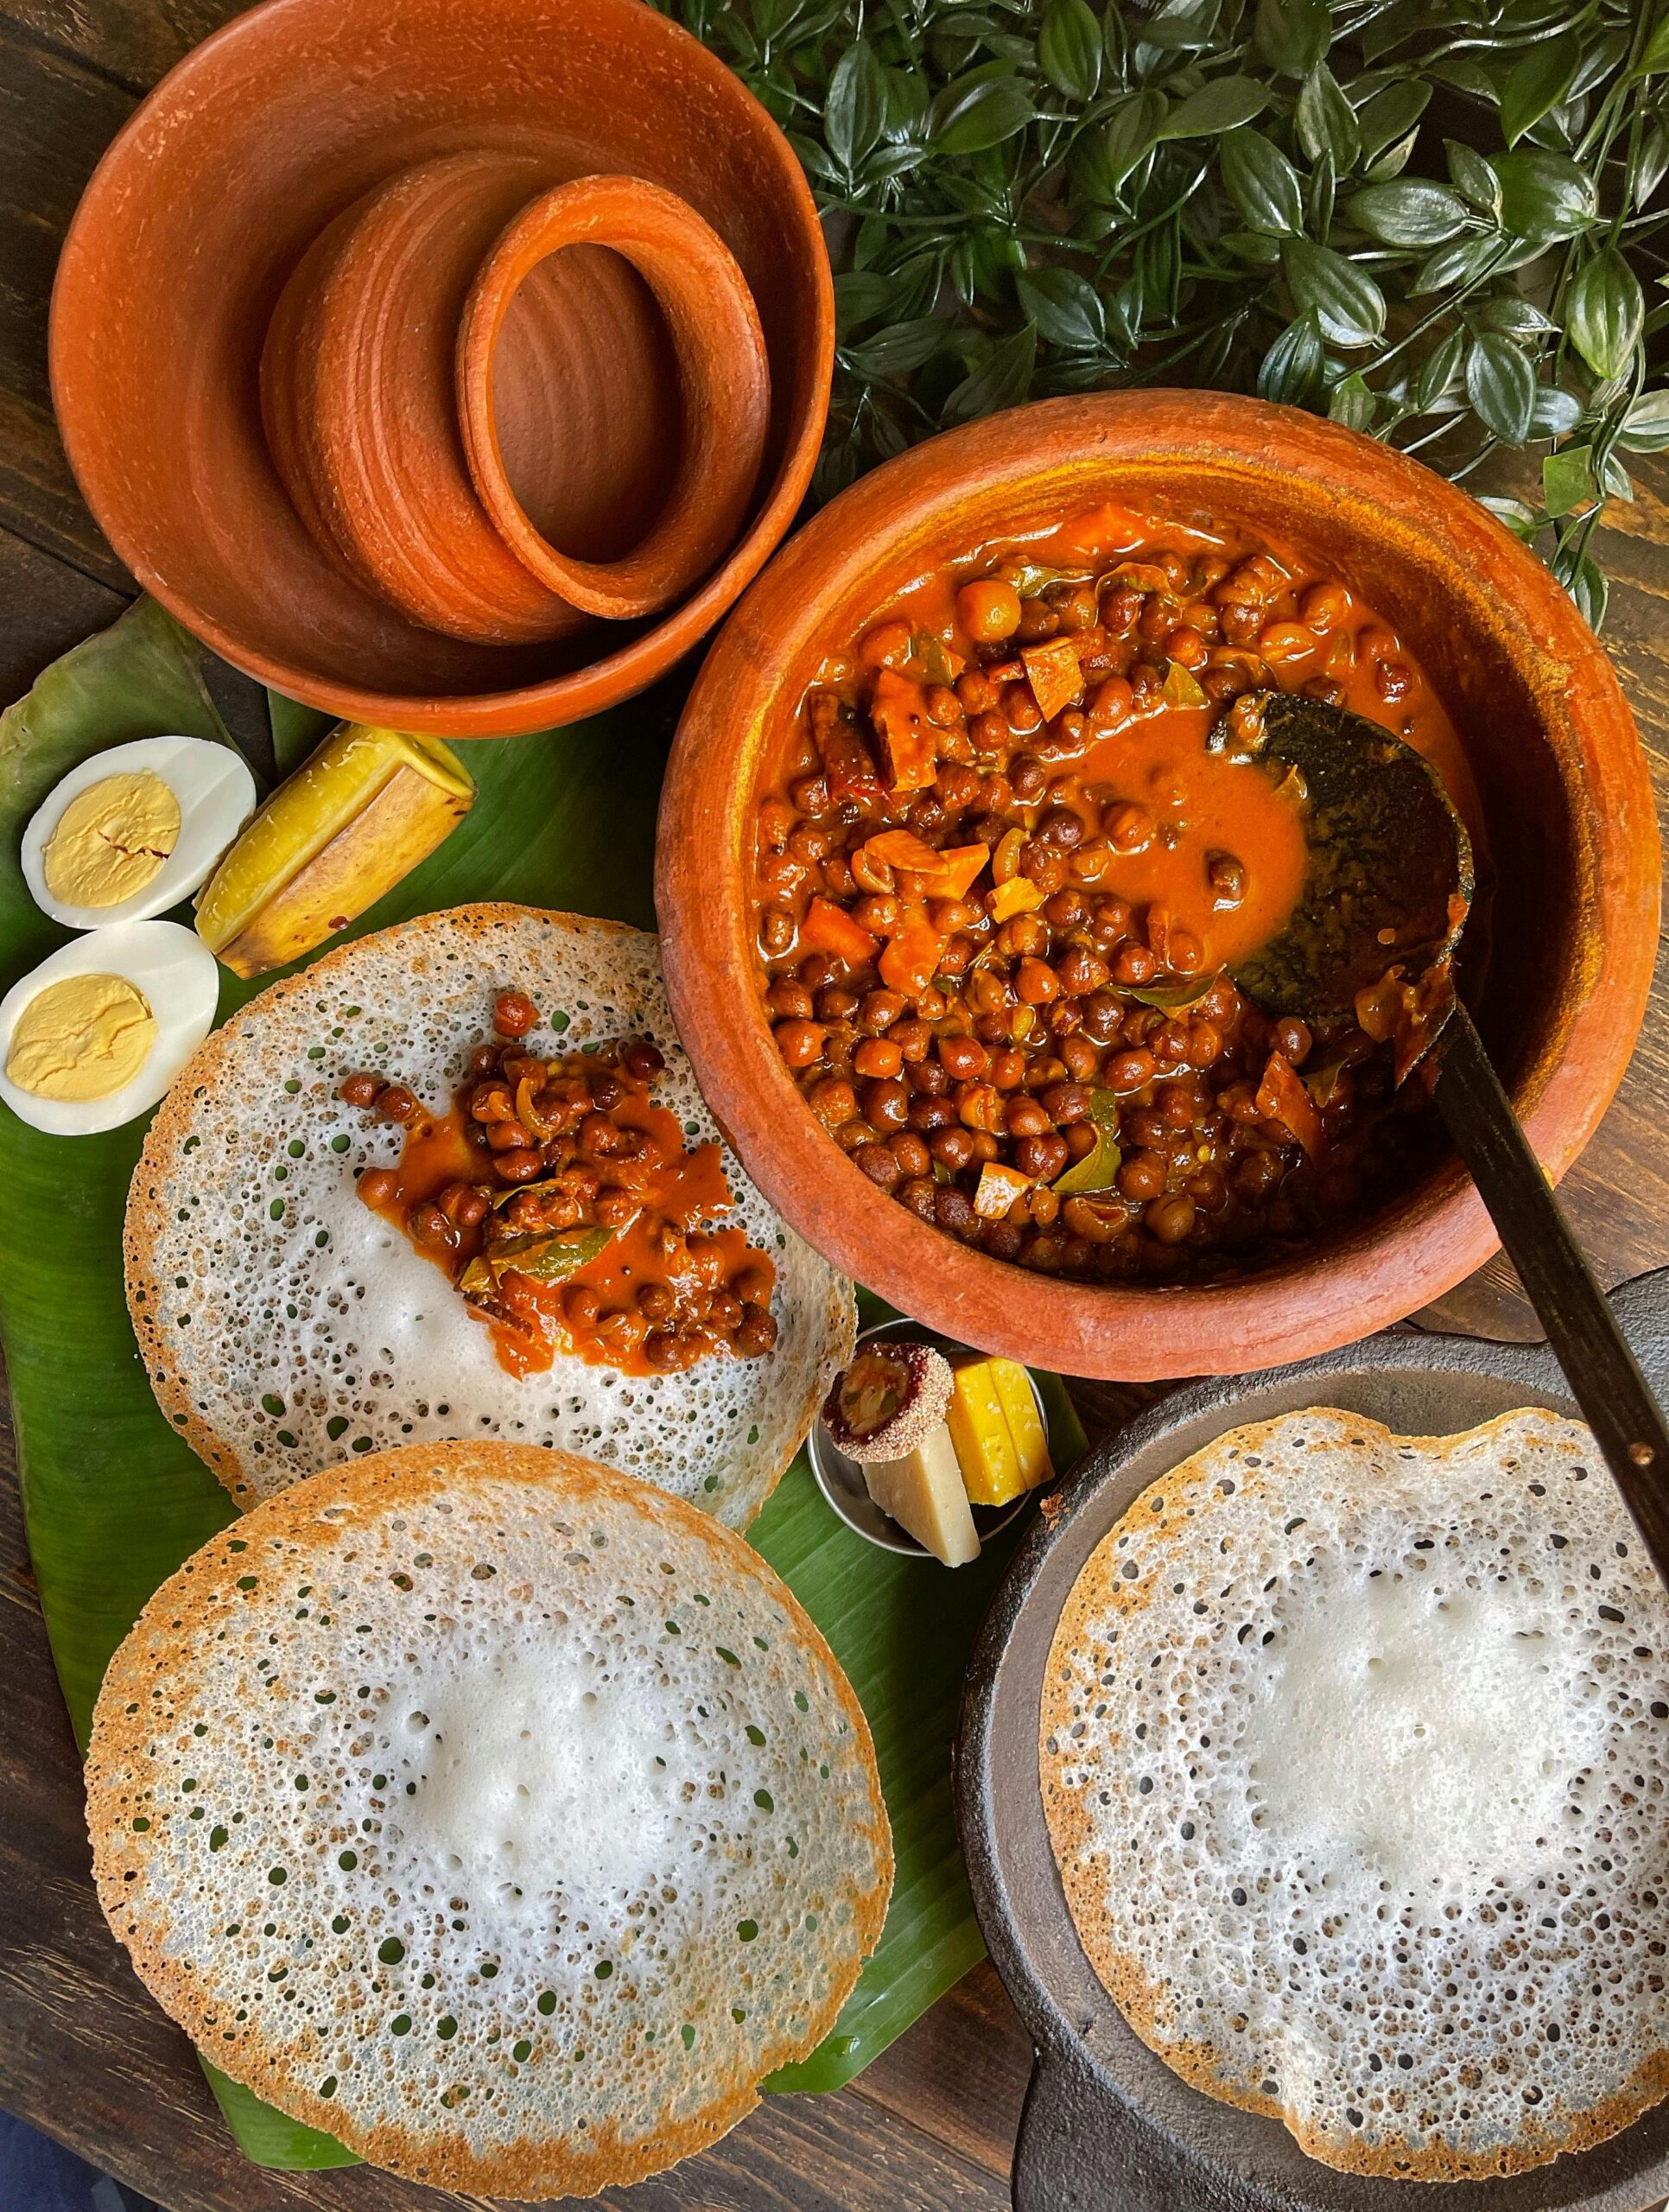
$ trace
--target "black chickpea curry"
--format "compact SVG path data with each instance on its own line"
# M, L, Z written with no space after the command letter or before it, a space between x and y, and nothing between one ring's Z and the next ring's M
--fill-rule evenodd
M1265 1265L1382 1203L1430 1162L1436 1141L1425 1090L1393 1084L1391 1049L1372 1007L1330 1026L1268 1017L1235 986L1234 966L1278 931L1300 893L1307 855L1302 795L1236 744L1237 702L1284 690L1349 707L1400 734L1431 760L1474 826L1478 810L1454 729L1412 655L1352 589L1286 549L1208 527L1184 528L1104 505L1043 537L953 561L898 596L823 666L803 702L782 779L758 807L754 886L759 985L777 1047L816 1119L877 1186L946 1232L1002 1260L1076 1280L1198 1280Z

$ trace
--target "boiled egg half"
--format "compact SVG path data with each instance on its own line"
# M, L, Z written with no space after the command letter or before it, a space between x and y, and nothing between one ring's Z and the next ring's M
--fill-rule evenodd
M26 880L37 905L61 925L79 931L141 920L164 912L200 889L255 809L257 792L250 766L232 747L180 734L138 740L95 754L67 774L36 810L23 834L21 858Z
M77 938L42 962L0 999L0 1097L22 1121L51 1135L87 1135L114 1128L160 1101L213 1025L219 989L218 963L194 931L171 922L151 919L115 925Z

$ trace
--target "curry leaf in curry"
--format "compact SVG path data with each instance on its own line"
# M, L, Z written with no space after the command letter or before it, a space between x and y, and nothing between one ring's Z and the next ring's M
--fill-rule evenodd
M835 259L840 330L834 405L816 489L825 498L921 436L1029 397L1177 381L1248 391L1322 412L1465 479L1530 447L1539 459L1583 451L1588 477L1556 472L1557 502L1524 503L1514 523L1595 620L1604 593L1589 545L1605 497L1631 497L1623 455L1669 445L1662 280L1669 148L1669 16L1645 0L661 0L739 72L789 132L820 200Z

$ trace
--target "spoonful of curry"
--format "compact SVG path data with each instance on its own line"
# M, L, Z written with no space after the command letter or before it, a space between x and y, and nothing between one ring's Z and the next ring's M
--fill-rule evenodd
M1432 1094L1662 1580L1669 1585L1669 1428L1518 1120L1454 979L1455 956L1472 906L1475 875L1469 836L1433 767L1403 740L1357 714L1301 696L1260 692L1238 699L1214 734L1213 746L1258 761L1295 785L1304 817L1309 855L1301 893L1279 931L1234 967L1235 982L1268 1012L1313 1020L1352 1013L1369 1035L1393 1040L1399 1084L1430 1058L1437 1071Z

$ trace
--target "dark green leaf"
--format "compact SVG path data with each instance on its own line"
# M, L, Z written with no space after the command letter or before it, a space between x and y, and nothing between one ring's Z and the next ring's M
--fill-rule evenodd
M1640 340L1645 303L1639 279L1618 248L1610 245L1585 264L1569 287L1564 302L1566 327L1572 343L1597 376L1606 380L1621 376L1632 362Z
M1591 505L1599 494L1592 473L1592 450L1589 445L1565 448L1545 456L1542 466L1543 504L1547 515L1556 518Z
M1441 339L1424 359L1414 381L1412 397L1417 410L1428 413L1456 386L1462 377L1466 339L1461 331L1455 329Z
M1549 333L1556 327L1535 304L1520 294L1514 292L1497 295L1467 310L1470 319L1476 328L1497 330L1512 335L1533 336Z
M829 82L824 132L831 152L848 173L854 171L879 143L885 124L888 92L885 73L871 47L860 38L849 47L835 67Z
M1431 99L1431 86L1418 78L1404 78L1374 92L1357 112L1363 159L1371 163L1404 138L1415 126Z
M1307 73L1296 105L1296 125L1301 147L1312 162L1329 155L1338 173L1347 175L1355 166L1361 152L1361 137L1355 113L1324 60L1317 62Z
M1336 344L1351 347L1371 343L1383 330L1386 309L1383 296L1369 274L1336 251L1306 239L1292 238L1283 244L1283 270L1296 307L1315 315L1321 334Z
M1595 220L1598 209L1597 188L1592 177L1568 156L1544 149L1521 149L1494 157L1493 164L1502 188L1501 219L1504 227L1525 239L1541 241L1577 236Z
M1326 58L1332 38L1330 11L1326 0L1258 0L1253 34L1254 51L1260 59L1279 73L1302 78Z
M1336 199L1336 175L1331 154L1323 153L1314 165L1305 194L1305 207L1309 231L1324 243L1330 233Z
M1200 48L1210 43L1220 10L1215 0L1203 0L1194 7L1169 5L1159 13L1142 18L1136 58L1139 69L1152 67L1154 59L1173 52Z
M1256 388L1261 398L1303 406L1310 404L1319 394L1324 370L1324 355L1317 320L1312 314L1304 314L1290 325L1267 350L1259 372Z
M1527 542L1545 525L1547 518L1520 499L1503 496L1482 495L1480 502L1520 538Z
M1158 135L1165 140L1222 134L1256 118L1269 104L1269 89L1243 74L1215 79L1171 107Z
M994 344L979 365L949 394L944 412L950 422L964 422L1019 403L1025 395L1035 365L1037 333L1030 324Z
M1353 194L1346 206L1350 220L1381 243L1398 246L1431 247L1450 241L1473 226L1475 219L1460 193L1436 182L1411 180L1399 182L1372 185Z
M930 127L934 149L942 156L966 156L1000 144L1029 124L1034 111L1031 92L1017 77L1008 76L959 79L946 86L933 102Z
M1488 235L1460 240L1437 249L1415 270L1407 285L1409 297L1417 298L1459 287L1500 263L1503 251L1500 239Z
M1270 235L1244 232L1233 232L1223 234L1219 243L1239 257L1259 266L1273 266L1279 262L1279 247L1277 239Z
M1451 86L1475 99L1493 106L1499 103L1501 86L1494 76L1471 54L1437 57L1426 65L1426 73L1439 81Z
M1354 372L1334 385L1329 397L1328 413L1330 419L1364 434L1372 429L1377 411L1377 400L1360 372Z
M1468 352L1465 372L1467 395L1475 411L1494 436L1508 446L1520 446L1529 435L1536 391L1536 379L1529 362L1517 346L1503 334L1488 333L1474 338Z
M289 776L314 750L332 725L331 716L275 694L269 694L269 713L276 768L281 779Z
M1285 156L1263 134L1244 127L1227 132L1218 149L1224 186L1247 226L1253 230L1273 235L1298 234L1304 225L1303 195L1298 173Z
M955 334L951 324L942 317L925 316L895 324L860 344L847 349L847 359L860 373L867 377L892 377L913 372L949 342Z
M1558 385L1538 383L1531 417L1530 435L1533 439L1552 439L1568 435L1581 419L1583 410L1577 397Z
M1565 99L1574 79L1583 53L1582 38L1574 29L1530 48L1514 65L1502 91L1501 107L1501 127L1509 148Z
M1647 122L1641 133L1631 201L1635 209L1643 209L1653 200L1666 175L1669 173L1669 135L1661 118L1653 117Z
M1636 73L1641 77L1669 71L1669 9L1660 13L1647 38L1636 67Z
M1082 351L1100 348L1106 340L1106 317L1100 297L1084 276L1065 267L1044 266L1025 271L1017 281L1017 289L1022 308L1044 339L1055 346Z
M879 315L896 309L898 298L898 282L896 274L866 270L847 270L836 275L834 281L837 324L841 335Z
M1087 102L1094 97L1099 82L1102 53L1101 27L1085 0L1049 0L1038 35L1037 59L1044 76L1063 95Z
M1494 168L1475 149L1455 140L1444 140L1445 154L1451 181L1471 205L1493 221L1498 219L1501 199L1501 184Z
M1617 442L1633 451L1650 453L1669 448L1669 391L1659 391L1643 395L1632 404L1626 417Z
M1099 131L1086 132L1075 144L1071 158L1073 181L1089 198L1104 201L1115 200L1125 181L1162 135L1169 107L1163 93L1150 89L1127 98L1114 109Z
M1583 552L1575 563L1571 574L1562 579L1570 595L1592 630L1597 632L1603 624L1609 596L1609 584L1602 569L1591 555Z
M1058 1177L1052 1187L1061 1196L1106 1191L1113 1187L1122 1159L1118 1139L1120 1116L1116 1093L1097 1085L1091 1090L1088 1117L1097 1139L1094 1149Z

